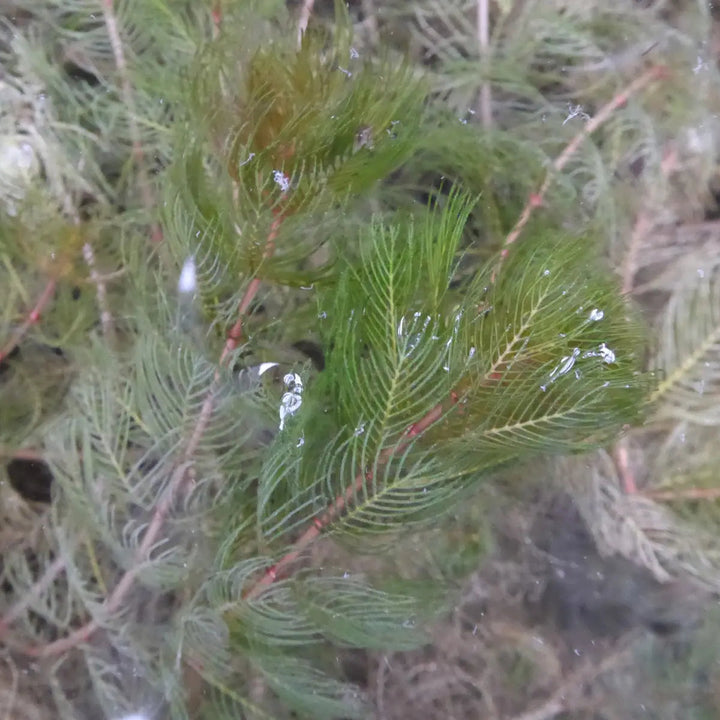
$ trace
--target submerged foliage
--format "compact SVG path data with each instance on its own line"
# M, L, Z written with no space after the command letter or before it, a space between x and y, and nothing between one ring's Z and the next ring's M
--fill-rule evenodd
M551 59L569 53L574 74L597 22L556 9L497 23L495 77L499 127L457 121L471 75L451 42L436 44L438 66L424 74L388 47L372 50L339 2L331 28L311 28L295 46L295 24L282 3L110 2L30 2L3 37L8 93L34 112L15 115L14 153L32 161L2 183L5 209L0 230L0 448L6 457L42 464L52 476L52 503L23 518L22 531L2 536L3 615L0 627L13 668L35 661L49 679L39 704L55 717L116 717L141 711L153 717L371 717L368 691L350 682L342 658L347 650L408 651L428 642L428 621L444 602L448 587L385 572L384 553L420 530L444 531L446 516L512 471L521 475L551 457L599 451L642 418L716 425L714 403L686 394L699 382L713 391L716 267L699 287L672 294L657 362L647 364L647 328L605 258L618 252L619 203L612 201L609 177L642 157L652 166L644 105L658 101L648 73L648 101L627 91L621 104L605 84L592 88L613 110L601 143L579 142L543 183L547 152L573 140L562 122L537 145L541 127L530 115L558 111ZM689 560L685 545L673 555L666 543L652 568L658 576ZM545 30L522 54L520 40L540 23ZM413 10L427 43L426 3ZM585 486L598 487L599 461Z

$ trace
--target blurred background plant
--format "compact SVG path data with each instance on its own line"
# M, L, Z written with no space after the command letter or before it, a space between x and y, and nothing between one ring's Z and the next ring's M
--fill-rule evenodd
M139 0L2 1L0 105L0 411L3 670L0 697L7 718L208 717L553 718L716 717L720 706L717 616L720 386L717 172L719 12L705 2L418 0L331 2Z

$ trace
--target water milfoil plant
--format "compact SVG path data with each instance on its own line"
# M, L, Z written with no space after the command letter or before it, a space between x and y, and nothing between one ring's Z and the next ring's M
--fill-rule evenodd
M63 232L22 233L38 221L31 201L5 220L0 243L6 304L0 340L2 368L36 388L23 370L30 348L58 348L64 364L54 397L37 392L35 405L1 378L3 452L44 465L52 477L52 502L28 523L28 537L3 546L6 595L0 630L15 664L43 671L49 679L41 701L66 717L113 717L139 712L168 717L366 717L372 712L365 692L345 679L338 649L406 650L426 643L424 622L442 602L417 584L340 562L334 543L367 555L391 548L400 536L435 525L477 489L539 457L576 454L602 447L643 416L655 381L645 368L646 329L605 261L600 235L563 226L552 204L553 185L591 134L668 76L655 64L610 95L546 171L534 149L508 131L480 132L439 108L432 84L407 62L386 51L380 59L355 43L346 12L338 3L332 30L301 33L299 47L289 19L270 2L240 8L158 5L154 25L105 3L102 22L46 2L61 47L80 31L103 37L102 44L72 45L75 74L104 92L96 104L56 107L58 133L70 124L85 144L90 179L81 184L69 170L50 191L38 176L34 189ZM146 48L156 35L172 45L176 68ZM154 71L166 81L161 104L151 97ZM511 150L522 176L499 173ZM133 51L148 63L127 63Z

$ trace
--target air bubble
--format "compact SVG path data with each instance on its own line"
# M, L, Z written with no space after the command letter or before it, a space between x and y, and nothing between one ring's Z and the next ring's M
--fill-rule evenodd
M273 178L276 183L280 188L283 193L287 192L290 187L290 179L286 174L279 170L273 170Z
M279 411L280 421L279 430L283 430L288 417L293 415L298 411L302 404L303 383L301 377L296 373L289 373L284 376L283 380L287 388L287 392L282 395Z
M178 292L182 294L193 294L197 287L196 267L194 259L191 255L184 262L178 281Z

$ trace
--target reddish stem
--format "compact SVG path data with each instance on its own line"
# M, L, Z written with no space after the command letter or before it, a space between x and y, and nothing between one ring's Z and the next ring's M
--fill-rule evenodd
M315 0L303 0L303 1L300 11L298 23L297 38L298 50L301 46L303 36L306 31L313 8Z
M219 3L214 5L211 11L211 15L213 24L213 38L217 38L219 35L222 23L223 15L222 9Z
M542 206L555 174L560 173L585 140L610 118L615 111L627 103L630 97L636 94L653 82L667 76L668 72L664 66L653 66L647 70L614 96L586 123L582 129L567 145L553 163L538 191L530 195L516 223L505 239L500 255L500 263L507 256L509 247L516 241L529 221L535 209Z
M293 545L291 550L287 553L274 565L267 570L244 594L244 599L249 600L255 598L291 565L295 562L306 548L334 521L340 516L362 489L367 481L373 479L373 473L369 471L360 471L351 485L329 505L323 514L313 519L311 524ZM417 422L413 424L406 430L397 444L382 451L379 456L378 464L382 465L388 462L391 458L400 454L410 445L411 441L420 436L443 417L445 409L442 403L438 403ZM452 404L457 403L457 394L451 393Z
M613 453L613 458L625 493L629 495L636 494L638 490L634 475L630 466L629 454L626 441L623 438L616 446Z
M584 127L568 144L554 162L538 192L531 194L517 222L506 238L500 256L500 263L507 256L510 245L516 241L527 224L534 210L542 205L553 178L553 174L562 171L584 140L602 125L617 109L626 104L629 98L651 83L667 74L667 69L659 65L649 69L618 93L589 120ZM353 483L331 504L322 516L313 520L312 524L293 545L292 550L285 555L245 592L244 599L251 599L257 596L262 589L273 583L276 577L299 557L303 550L333 521L343 512L349 502L363 486L367 478L365 472L360 472ZM443 407L439 403L419 421L408 428L402 437L412 439L423 433L443 415ZM407 447L408 443L404 442L380 454L380 464L384 463ZM454 392L451 396L453 402L457 402ZM497 268L493 274L493 281L497 273ZM494 372L489 378L494 379Z
M0 446L0 458L9 458L12 460L24 460L32 462L44 462L45 459L42 453L32 448L12 448Z
M221 376L218 368L200 411L194 431L186 447L181 460L165 492L155 509L142 540L137 549L132 567L124 573L104 604L104 613L108 616L117 611L133 586L141 564L146 561L154 545L158 542L166 519L176 497L193 479L192 460L212 415L215 393L219 387ZM98 621L92 620L65 637L45 645L37 646L24 646L17 648L28 656L43 657L60 654L86 641L100 626ZM225 366L242 338L242 321L260 286L260 281L255 277L245 290L238 307L238 319L229 334L219 360L219 367ZM276 239L282 220L282 215L278 213L271 224L263 257L268 258L274 253ZM0 631L6 629L0 624Z
M258 277L254 277L249 284L238 307L237 320L229 332L219 361L222 366L226 363L230 355L238 346L242 338L244 318L261 285L261 281ZM275 251L275 242L283 220L283 213L276 213L270 227L262 259L269 259Z
M720 499L720 488L715 487L705 488L689 487L691 488L681 488L674 490L650 490L642 492L644 496L659 502L666 502L688 500L705 500L712 501Z
M6 358L23 339L31 327L39 322L42 313L49 303L55 293L57 282L55 279L49 279L47 283L36 303L21 325L16 328L0 351L0 363Z

